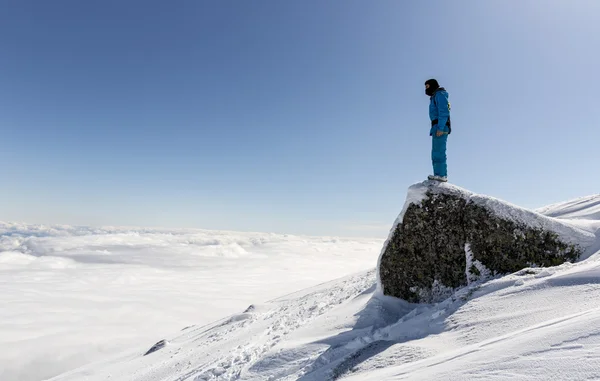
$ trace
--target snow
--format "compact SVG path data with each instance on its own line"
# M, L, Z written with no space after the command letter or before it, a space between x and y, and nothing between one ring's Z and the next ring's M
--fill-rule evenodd
M531 268L483 283L474 281L442 303L415 305L376 293L376 277L373 270L352 275L263 303L208 325L188 328L167 338L167 346L143 357L153 343L126 351L106 361L74 370L52 381L121 379L126 380L288 380L317 381L342 379L362 381L383 380L595 380L600 377L600 365L596 360L600 350L600 251L577 264L568 263L552 268ZM600 242L597 226L599 221L581 219L577 228L596 233L594 246ZM414 188L408 199L419 201L419 190ZM155 337L157 342L164 337Z
M21 309L32 329L30 335L53 361L59 361L60 353L71 344L81 351L103 338L93 325L110 320L102 335L114 335L101 343L108 345L125 333L111 318L109 304L145 300L121 315L139 336L102 354L101 360L57 376L52 381L142 380L147 381L255 380L312 381L347 380L600 380L600 280L600 220L591 218L587 208L578 208L576 220L561 216L561 223L586 240L589 250L597 249L580 262L549 268L530 268L482 283L475 280L440 303L418 305L381 295L377 290L376 271L372 267L382 242L247 233L183 231L178 232L107 229L92 232L82 228L24 229L19 234L4 233L2 244L6 251L0 254L0 297L4 298L9 274L25 274L31 285L20 279L9 292L16 309ZM11 328L2 327L3 353L10 353L5 347L26 340L28 329L16 326ZM57 312L68 322L38 322L38 318ZM410 190L406 203L422 200L422 186ZM87 325L76 320L81 312L87 318L100 313L97 323ZM37 314L35 304L17 304L22 296L34 298L44 312ZM547 221L541 214L518 210L519 217ZM111 277L129 279L128 287L117 287L107 280ZM169 311L169 315L151 322L144 328L144 318ZM96 286L79 289L92 276L101 280ZM55 334L56 341L47 341L39 334L45 329ZM73 309L90 293L93 301L79 310ZM569 210L569 204L553 205L553 214ZM344 272L353 274L314 286L322 279L331 279ZM144 280L134 296L133 286L138 279ZM2 316L2 321L15 322L14 317ZM16 329L11 342L4 337ZM227 283L234 275L241 277L232 284ZM312 287L284 295L305 285ZM168 295L161 295L163 286L169 288ZM306 271L312 271L313 279L307 279ZM70 313L60 313L61 308L71 309ZM147 352L163 339L154 352ZM178 277L183 277L182 284L176 287ZM251 306L241 298L253 299ZM70 335L71 326L79 331ZM96 309L86 315L85 308ZM46 264L36 262L48 257ZM58 298L59 289L66 298ZM37 365L29 361L27 369Z
M551 216L526 209L502 200L489 196L474 193L449 183L442 183L432 188L439 192L459 195L465 199L483 207L493 212L496 216L518 222L531 227L554 231L565 241L571 243L578 244L585 248L592 246L595 241L595 236L594 232L580 225L570 223L569 219L556 219ZM419 185L424 188L431 185L428 181Z
M47 378L88 363L105 359L125 349L142 345L146 351L160 339L192 324L206 324L245 309L252 303L260 303L272 298L342 276L373 267L382 239L349 239L333 237L310 237L257 233L130 228L98 228L0 223L0 329L0 380L32 381Z
M589 247L587 251L581 258L586 259L595 252L600 251L600 240L596 237L600 236L600 194L579 198L562 203L558 203L537 209L538 212L547 216L552 217L558 220L565 221L569 224L594 235L596 238Z
M479 261L473 259L473 255L470 243L465 243L465 252L466 260L465 273L468 284L479 281L481 279L489 279L493 273L488 269ZM474 266L479 273L480 274L475 274L470 270Z
M537 209L536 211L547 216L565 219L577 219L600 220L600 194L598 194L575 199L567 202L565 202L551 205Z
M594 360L600 352L600 310L597 301L600 296L600 264L598 259L592 262L575 269L565 268L556 275L540 279L530 275L520 279L520 286L506 287L515 275L499 281L502 285L491 282L474 293L470 300L445 319L443 331L439 333L434 332L413 345L432 350L432 355L405 365L388 367L381 370L371 369L367 372L347 378L350 380L507 380L591 380L600 377L600 364ZM486 295L486 288L499 288Z
M375 277L372 271L351 276L262 304L251 311L207 326L189 328L170 338L168 347L146 356L141 356L147 348L130 351L108 361L68 373L52 381L121 379L134 380L288 380L318 381L338 379L363 381L384 380L576 380L595 379L600 371L600 363L591 360L600 353L600 311L597 301L600 296L600 260L597 255L586 262L559 266L553 275L537 278L538 269L532 269L461 290L454 297L436 305L411 305L398 300L381 298L375 294Z

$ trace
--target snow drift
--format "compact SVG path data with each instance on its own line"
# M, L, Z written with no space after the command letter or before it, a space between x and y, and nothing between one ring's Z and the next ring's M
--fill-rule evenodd
M383 248L378 269L381 289L385 295L393 296L412 302L429 302L443 300L452 294L457 288L498 275L509 274L528 267L544 267L560 265L565 262L576 262L594 241L594 235L569 224L565 221L551 218L490 197L478 195L449 184L427 181L410 187L405 206Z

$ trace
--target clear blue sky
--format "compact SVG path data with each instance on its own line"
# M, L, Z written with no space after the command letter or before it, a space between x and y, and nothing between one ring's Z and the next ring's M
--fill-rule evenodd
M457 185L530 208L600 192L600 70L600 1L359 1L355 0L249 1L52 1L4 0L0 20L0 221L96 225L131 225L285 232L302 234L384 236L403 205L407 187L431 174L428 102L422 82L433 76L449 90L452 107L453 131L448 144L449 178Z

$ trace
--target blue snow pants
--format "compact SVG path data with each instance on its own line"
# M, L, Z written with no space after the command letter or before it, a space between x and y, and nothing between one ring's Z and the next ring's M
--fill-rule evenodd
M445 134L439 137L435 136L435 132L432 138L432 150L431 155L434 175L439 176L447 177L446 146L447 144L448 134Z

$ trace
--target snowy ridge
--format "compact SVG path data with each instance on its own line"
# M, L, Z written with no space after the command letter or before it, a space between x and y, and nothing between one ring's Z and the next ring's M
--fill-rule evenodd
M482 284L472 284L445 301L434 305L412 305L374 295L374 272L352 276L260 305L209 326L185 329L183 333L169 340L166 347L147 356L141 351L129 353L105 363L71 372L53 380L184 380L285 380L320 381L344 379L361 380L470 380L589 379L600 370L600 364L587 358L600 349L600 311L596 301L600 294L600 258L596 255L585 263L564 265L549 269L530 269ZM542 354L549 355L542 370L538 365Z
M537 209L536 211L542 214L552 217L563 219L579 219L600 220L600 194L594 195L579 198L565 202L550 205Z
M585 260L574 264L568 263L552 268L532 268L483 283L474 281L441 303L414 305L377 294L374 271L350 276L248 308L243 312L207 326L186 328L179 334L167 339L168 345L144 357L146 352L159 337L134 351L130 351L99 364L85 367L57 377L53 381L82 380L147 380L151 381L250 380L325 381L342 380L453 380L596 380L600 374L600 364L595 360L600 349L600 252L595 252ZM587 232L596 232L595 245L600 244L600 221L580 221L578 227ZM420 191L417 187L409 198L418 202Z
M370 271L319 286L259 305L252 305L244 312L207 326L186 328L181 335L168 340L166 347L146 356L140 356L135 352L118 359L125 370L134 363L138 371L129 380L236 380L258 374L261 379L283 379L279 377L305 373L311 364L311 357L302 358L305 353L285 350L285 345L277 347L297 331L338 306L343 305L353 298L360 300L369 299L367 293L374 283L374 272ZM85 380L89 371L83 369L66 374L54 380ZM106 373L102 371L95 376L103 379L115 374L115 369L107 369ZM284 362L280 356L285 358L289 356L297 358L292 362ZM271 355L272 351L278 349L278 356Z

